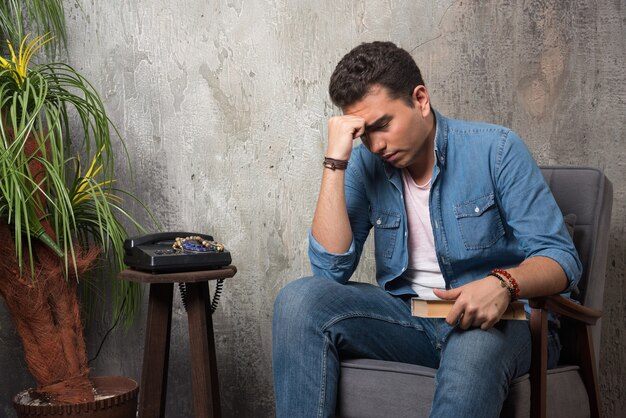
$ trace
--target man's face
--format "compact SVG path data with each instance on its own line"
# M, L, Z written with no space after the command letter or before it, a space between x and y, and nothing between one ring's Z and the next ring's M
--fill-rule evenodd
M433 152L434 142L434 119L430 109L428 94L423 86L417 87L412 98L413 108L404 99L390 99L386 88L379 86L373 86L368 95L359 101L343 108L343 114L358 116L365 120L365 133L361 138L363 143L370 151L395 167L400 168L409 167L414 164L428 163Z

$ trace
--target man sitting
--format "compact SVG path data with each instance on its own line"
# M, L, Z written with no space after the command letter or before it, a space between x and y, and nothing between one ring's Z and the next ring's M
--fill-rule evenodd
M309 256L314 276L293 281L280 291L275 303L273 329L273 367L277 417L327 417L334 416L341 358L368 358L411 363L438 369L431 417L498 417L511 380L528 372L530 364L530 330L527 321L499 321L511 301L566 291L575 285L581 273L581 265L559 209L536 164L520 137L510 130L500 126L449 119L434 110L419 69L409 53L387 41L359 45L340 60L330 80L330 98L344 113L328 121L328 144L319 196L310 234ZM456 300L446 320L411 317L409 301L412 296ZM357 266L367 236L374 229L377 286L349 281ZM550 367L556 364L560 347L554 326L548 340ZM352 146L358 137L363 145Z

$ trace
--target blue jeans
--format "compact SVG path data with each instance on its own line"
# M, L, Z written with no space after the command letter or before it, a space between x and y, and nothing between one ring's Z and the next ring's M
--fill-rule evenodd
M341 360L349 358L369 358L416 364L438 369L431 417L498 417L503 403L507 396L510 381L528 372L530 364L530 331L527 321L501 321L487 332L478 328L466 330L450 326L442 319L427 319L411 316L408 300L390 295L377 286L353 282L342 284L320 277L308 277L291 282L281 290L275 302L273 322L273 374L276 404L276 417L283 418L333 417L335 413L337 389ZM548 338L550 368L556 364L560 347L555 330Z

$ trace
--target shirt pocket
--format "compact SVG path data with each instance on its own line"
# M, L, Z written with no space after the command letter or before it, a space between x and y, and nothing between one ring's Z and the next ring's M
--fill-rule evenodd
M454 208L454 211L465 248L469 250L474 250L488 248L497 242L504 234L504 229L502 220L492 192L484 196L457 204Z
M370 221L374 227L375 249L375 255L384 257L391 258L393 253L400 223L401 217L400 213L389 212L381 210L371 209L370 212Z

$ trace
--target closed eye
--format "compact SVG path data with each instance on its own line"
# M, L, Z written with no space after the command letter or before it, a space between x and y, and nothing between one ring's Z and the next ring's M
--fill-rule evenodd
M371 132L374 132L387 129L392 119L393 118L389 115L383 115L383 116L377 119L377 120L370 124L365 126L365 134L367 134Z

